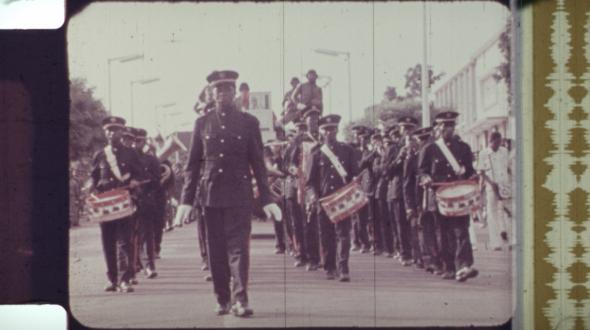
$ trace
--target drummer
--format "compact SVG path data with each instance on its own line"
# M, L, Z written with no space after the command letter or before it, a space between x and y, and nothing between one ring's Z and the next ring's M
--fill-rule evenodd
M134 188L139 184L135 179L140 171L136 155L133 151L122 144L122 133L124 129L125 119L118 117L108 117L103 120L102 125L108 144L96 153L93 159L92 180L92 191L99 193L125 187ZM100 223L102 245L106 263L108 283L103 290L109 292L133 292L133 288L129 282L132 276L130 243L131 217L125 217L117 220ZM121 258L118 263L117 256Z
M457 112L448 111L438 114L435 118L435 124L440 130L440 138L424 147L420 153L418 165L418 173L421 177L421 183L426 186L433 186L438 183L450 183L471 178L476 175L473 166L473 155L470 146L459 139L454 138ZM473 267L473 253L469 235L469 216L447 217L437 212L437 216L440 220L443 245L441 257L445 267L445 271L442 276L445 279L455 279L461 282L478 275L478 270Z

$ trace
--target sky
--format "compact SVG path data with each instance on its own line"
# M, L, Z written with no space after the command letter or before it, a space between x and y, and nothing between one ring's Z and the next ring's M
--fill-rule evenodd
M107 108L109 103L109 59L129 55L144 54L144 59L126 62L110 61L111 112L130 120L132 107L135 126L146 128L151 136L160 130L165 134L175 130L191 130L195 117L192 108L200 91L206 84L206 76L213 70L231 69L240 72L238 83L247 81L252 92L270 92L273 111L279 114L283 94L289 89L289 79L295 75L303 79L306 71L312 68L319 72L319 85L324 85L324 111L342 115L344 123L350 119L349 86L346 56L329 56L316 53L317 48L350 52L352 115L353 120L362 116L364 108L381 101L386 87L395 86L400 94L404 93L404 75L407 69L421 62L423 51L423 8L427 13L428 62L436 71L451 75L463 67L482 46L502 31L510 12L496 2L477 2L449 2L443 3L399 2L369 3L364 2L292 3L94 3L70 20L68 27L68 49L70 78L83 78ZM153 79L159 80L145 85L130 82ZM160 106L173 103L169 108Z

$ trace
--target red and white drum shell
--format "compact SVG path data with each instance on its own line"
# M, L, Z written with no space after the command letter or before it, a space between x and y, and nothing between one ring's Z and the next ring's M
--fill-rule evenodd
M464 181L457 181L446 184L440 185L436 192L436 201L439 211L443 216L450 217L459 217L469 215L481 208L482 199L478 181L466 180Z
M131 195L127 189L115 189L106 192L90 195L86 200L88 207L90 220L94 222L105 222L117 220L133 215L137 209L132 200Z

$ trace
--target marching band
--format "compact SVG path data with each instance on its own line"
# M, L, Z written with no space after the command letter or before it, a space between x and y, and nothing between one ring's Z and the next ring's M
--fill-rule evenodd
M195 109L199 115L195 123L190 150L172 139L159 149L146 145L147 133L142 129L126 127L124 118L108 117L101 123L109 143L95 155L92 174L93 194L89 201L92 215L100 224L108 281L105 291L133 292L138 281L136 276L142 269L149 280L157 277L156 265L166 224L165 215L176 176L168 158L177 149L188 150L189 158L184 168L182 192L174 221L182 223L192 215L197 220L203 269L212 272L205 278L212 281L217 303L214 311L219 315L230 313L243 318L253 314L248 301L249 242L254 199L258 199L263 214L274 221L277 254L287 254L293 258L294 267L304 267L308 272L323 269L328 280L350 281L349 256L351 252L395 259L403 266L429 272L443 279L461 282L477 276L469 232L470 218L481 204L480 192L468 189L478 180L470 147L454 132L458 113L449 111L437 114L432 126L420 127L418 120L408 115L382 123L382 130L360 125L352 126L353 143L345 143L337 140L340 115L322 115L322 92L315 82L318 74L312 69L307 73L308 82L300 84L296 78L284 101L285 110L280 126L292 121L297 130L288 131L284 138L263 145L258 120L235 103L237 71L215 71L207 77L208 85L201 93ZM481 172L490 171L490 164Z

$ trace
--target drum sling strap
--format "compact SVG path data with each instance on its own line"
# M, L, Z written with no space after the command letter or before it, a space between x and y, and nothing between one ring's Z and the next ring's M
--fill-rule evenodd
M464 168L461 167L454 156L448 148L442 138L440 138L435 142L436 144L443 154L445 158L451 166L456 175L458 176L464 173Z
M326 156L330 161L342 179L344 184L346 184L346 178L348 174L342 165L338 160L336 156L329 147L325 144L323 144L320 149Z
M130 176L129 172L124 175L122 175L118 165L116 157L114 154L110 145L108 145L104 148L104 152L111 171L116 178L120 181L123 182L127 180Z

